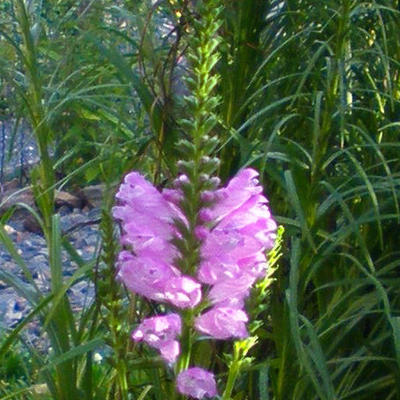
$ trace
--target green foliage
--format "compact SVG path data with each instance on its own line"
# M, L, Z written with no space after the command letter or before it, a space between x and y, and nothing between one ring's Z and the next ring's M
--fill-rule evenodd
M150 173L156 183L166 183L177 171L176 161L185 153L199 156L218 155L222 165L209 165L208 175L216 168L223 180L250 163L258 169L277 222L284 226L279 260L265 282L261 282L249 304L255 322L251 328L259 343L248 350L248 363L238 366L238 359L227 360L241 372L224 396L239 399L394 399L400 397L399 256L399 132L400 88L399 1L392 0L358 2L349 0L225 1L219 15L221 25L209 23L202 1L129 2L109 0L91 1L0 1L0 121L11 116L29 121L40 150L41 162L31 174L39 213L51 256L52 294L41 294L4 229L0 229L0 239L22 269L24 280L0 268L0 279L13 287L33 305L33 311L0 344L2 398L164 399L171 389L171 377L151 351L131 345L128 334L142 315L161 311L153 305L125 295L114 279L115 235L110 214L113 187L130 168ZM53 215L53 189L68 183L80 184L103 182L108 187L101 225L103 246L100 256L86 263L60 232L58 218ZM54 350L49 356L28 347L29 355L17 344L27 323L38 316ZM81 279L96 283L97 301L77 316L71 311L65 292ZM69 281L62 280L61 246L80 267ZM209 351L198 343L198 357L207 364ZM222 359L213 360L216 371L225 371ZM98 364L93 357L97 351L105 356ZM218 344L221 353L231 351ZM205 152L196 154L197 144ZM36 394L45 386L45 395Z
M3 390L3 387L9 386L27 378L30 361L29 358L29 354L21 349L20 346L16 346L16 348L9 351L2 355L0 359L0 390Z
M395 4L379 5L375 3L292 1L270 7L263 2L252 15L264 14L260 24L249 32L247 28L258 21L246 19L248 6L257 7L257 2L243 2L229 8L227 22L242 18L242 24L230 22L234 33L226 36L230 44L236 37L245 38L241 46L228 45L221 64L222 82L241 82L245 67L251 69L245 80L246 86L236 93L222 85L225 121L232 133L222 154L222 173L228 175L242 165L253 163L261 170L274 213L287 230L281 269L277 273L271 307L266 314L267 331L263 345L265 351L256 357L260 362L264 359L268 368L268 386L261 389L273 399L348 398L397 398L400 389L394 384L399 376L397 327L398 303L398 284L395 279L398 239L391 234L399 219L398 199L399 187L397 118L393 112L398 106L397 42L392 40L399 15ZM257 388L251 383L258 374L250 373L248 391L257 399ZM256 55L244 64L240 56L254 50ZM236 106L233 120L227 110ZM264 364L260 369L260 376L265 376ZM241 69L240 77L231 73Z

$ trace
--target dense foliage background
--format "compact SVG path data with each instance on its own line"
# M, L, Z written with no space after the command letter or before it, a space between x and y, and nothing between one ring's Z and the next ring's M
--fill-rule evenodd
M221 78L216 90L218 124L214 130L219 139L220 177L225 180L247 164L259 170L274 215L285 230L275 279L265 296L264 307L256 312L258 344L252 350L252 361L237 383L235 399L400 399L400 278L399 274L400 106L400 5L399 1L303 0L219 0L224 7L222 15L220 59L214 68ZM174 176L180 154L176 144L186 134L177 122L184 117L187 89L181 78L191 69L185 54L193 36L189 11L196 8L196 1L48 0L0 1L0 124L28 123L39 150L40 162L30 171L43 231L48 240L52 277L52 293L37 293L28 274L24 283L0 268L0 280L12 285L31 302L34 311L16 328L7 332L0 340L0 399L164 399L171 376L142 349L133 348L128 335L140 315L150 312L152 305L128 296L114 280L114 261L118 246L110 214L113 192L125 173L135 168L147 174L156 184L168 185ZM61 234L53 206L53 188L102 183L106 186L101 226L103 243L95 259L85 263ZM71 312L65 292L81 279L96 282L97 299L79 316ZM23 327L34 317L40 317L53 351L40 353L23 341ZM60 255L62 245L80 266L72 279L63 282ZM13 251L4 229L0 229L2 243ZM104 354L103 362L94 363L93 353ZM223 371L223 359L216 361L216 371Z

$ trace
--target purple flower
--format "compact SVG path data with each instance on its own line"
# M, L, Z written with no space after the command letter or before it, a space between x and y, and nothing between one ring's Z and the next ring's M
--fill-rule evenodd
M122 280L129 290L153 300L162 301L167 301L165 287L167 283L181 275L180 271L173 267L173 261L178 257L179 252L171 243L171 239L178 233L174 223L175 218L185 220L182 214L174 202L182 196L179 191L168 189L161 193L139 173L133 172L127 175L116 196L119 201L119 205L113 208L113 214L115 218L120 220L124 232L121 239L122 243L132 247L132 253L125 251L120 253L118 261L118 278ZM195 293L190 293L191 302L195 302ZM174 297L169 296L173 301Z
M214 304L232 305L234 304L241 305L256 280L264 275L267 265L265 252L273 247L277 227L267 206L267 200L262 194L262 189L257 180L258 173L251 169L243 169L225 187L216 191L216 203L209 210L209 215L217 223L204 238L201 248L201 260L197 276L199 281L213 286L209 295Z
M173 278L166 283L165 290L167 300L174 305L179 308L192 308L196 306L200 302L201 298L201 285L193 279L189 277L185 276Z
M259 230L274 233L276 229L276 223L272 218L269 210L267 206L268 201L262 193L262 189L257 179L258 173L250 167L242 170L228 182L227 186L216 191L215 193L217 200L211 211L214 220L216 220L220 229L238 230L244 233L248 227L253 227L255 223Z
M171 263L178 253L174 246L171 245L170 241L173 237L176 231L175 227L173 223L174 219L182 217L173 203L168 201L167 199L178 195L177 192L170 191L164 196L149 182L141 175L136 172L132 172L127 175L116 196L119 201L120 205L113 208L113 216L121 222L124 233L122 240L123 244L131 245L136 255L141 256L145 251L148 256L149 252L153 252L156 258L160 259L167 263Z
M213 307L195 319L195 326L198 331L217 339L243 338L248 335L246 324L248 317L243 309L245 300L256 280L264 275L267 267L266 251L274 246L277 226L267 206L268 202L257 179L258 173L248 168L240 171L224 188L202 192L201 199L204 205L211 205L201 209L198 216L198 224L195 228L195 234L200 243L200 262L197 273L197 280L211 286L207 296ZM177 308L194 308L202 299L201 284L192 277L183 275L174 265L174 261L180 257L179 250L171 243L174 237L181 237L181 231L174 225L178 220L189 226L184 212L180 207L184 195L190 183L184 174L176 180L176 189L164 189L161 193L139 173L133 172L127 175L117 194L119 204L113 208L113 216L120 221L123 230L122 243L132 248L132 252L123 250L118 257L118 278L122 280L129 290L156 301L169 302ZM181 329L181 319L176 313L165 316L149 318L141 323L132 336L135 341L144 341L158 350L163 358L170 363L175 362L180 352L178 339ZM214 376L201 368L191 368L178 375L178 388L181 393L200 399L206 396L215 396L217 392Z
M244 311L240 309L231 307L223 307L217 306L196 318L195 322L195 326L197 330L213 337L217 339L226 339L234 337L239 338L244 338L248 336L248 333L246 327L246 322L248 321L248 317Z
M218 227L211 231L204 241L201 251L202 261L200 265L198 278L203 282L210 284L217 283L220 279L236 277L241 274L243 264L242 259L252 259L255 263L259 262L259 254L263 254L263 246L256 238L242 234L237 231L226 229L219 229Z
M262 188L258 184L257 178L258 174L255 170L248 168L246 169L242 169L236 176L231 179L226 187L216 191L216 195L218 200L217 203L213 209L215 219L220 220L234 211L238 209L247 201L252 197L261 193L262 193Z
M201 399L206 396L207 397L213 397L217 395L217 391L215 379L212 373L204 369L197 367L192 367L180 373L177 378L177 384L178 390L181 394L189 396L196 399Z
M141 210L144 212L151 210L157 215L163 219L169 212L168 205L162 201L162 196L155 186L148 181L138 172L134 171L126 175L123 184L121 185L116 197L130 206L135 209Z
M132 339L137 342L143 341L160 351L161 356L169 363L174 363L176 360L180 352L179 342L175 339L181 332L181 317L177 314L170 314L163 316L158 316L145 319L132 334Z
M235 278L224 279L217 282L211 289L208 296L213 303L216 304L221 305L221 303L226 304L233 304L234 298L235 301L244 300L249 294L250 289L256 280L256 278L249 274L243 274Z
M219 229L224 230L229 230L239 232L244 235L254 236L262 245L266 249L272 249L276 235L277 224L272 217L267 204L267 199L262 195L256 195L247 200L243 205L221 220L218 226Z
M121 279L127 287L131 291L139 294L153 300L166 301L165 287L168 281L178 276L179 272L161 260L150 256L143 255L139 258L126 251L120 253L118 261L118 269L117 278Z

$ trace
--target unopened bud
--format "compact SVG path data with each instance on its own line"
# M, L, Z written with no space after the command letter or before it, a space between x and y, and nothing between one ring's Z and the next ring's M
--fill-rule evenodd
M162 191L162 195L164 199L176 205L180 204L179 203L182 199L182 195L181 191L173 189L169 189L165 188Z
M215 196L215 195L213 191L206 190L201 193L201 200L204 202L212 202L214 200Z
M211 178L210 181L213 185L216 188L220 185L221 181L218 177L215 176Z
M195 233L196 237L200 240L202 240L206 239L207 235L209 234L209 230L206 227L202 226L197 226L195 229Z
M204 208L199 211L199 218L201 222L209 222L213 220L213 216L210 210L205 208Z
M208 174L203 173L201 174L200 174L199 178L200 182L204 183L205 182L209 181L210 177Z
M203 135L202 138L202 143L206 143L209 142L210 138L210 136L208 135Z
M178 176L179 177L175 179L173 183L175 187L179 188L183 186L182 185L190 183L190 181L187 175L183 174L182 174Z
M195 166L194 161L186 161L180 160L177 162L178 170L181 172L187 175L190 175L190 171L194 171L193 170Z

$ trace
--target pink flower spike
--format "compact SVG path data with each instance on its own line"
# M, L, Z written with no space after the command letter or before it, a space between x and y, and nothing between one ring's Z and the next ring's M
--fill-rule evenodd
M175 190L166 190L162 193L139 173L132 172L126 176L124 181L121 185L116 197L118 201L118 205L113 208L113 215L115 219L119 220L123 229L123 234L121 240L123 244L132 246L133 252L139 257L152 252L156 260L162 260L164 263L171 264L178 254L177 249L171 244L171 240L176 234L176 229L173 222L176 218L185 221L184 217L175 203L169 199L173 199L179 202L180 192Z
M226 339L234 337L239 338L244 338L248 336L246 325L248 318L245 312L240 309L229 307L215 307L195 319L195 326L197 330L213 337L216 339Z
M217 395L217 391L216 382L213 374L207 370L197 367L192 367L180 373L177 378L177 384L178 390L181 394L189 396L196 399L202 399L205 397L213 397Z
M277 225L273 219L267 205L268 201L262 193L262 188L257 180L258 172L248 168L242 170L227 183L226 187L215 191L216 201L213 206L206 210L212 213L206 217L214 219L215 224L208 234L202 238L201 253L201 260L197 274L199 281L203 283L214 285L209 295L214 303L228 304L242 304L255 280L265 275L267 264L266 251L273 247L276 236ZM227 297L234 297L235 301L229 302Z
M183 276L181 277L177 277L169 280L165 287L165 291L167 300L174 305L179 308L192 308L196 306L200 302L201 298L201 285L193 279L189 277Z

